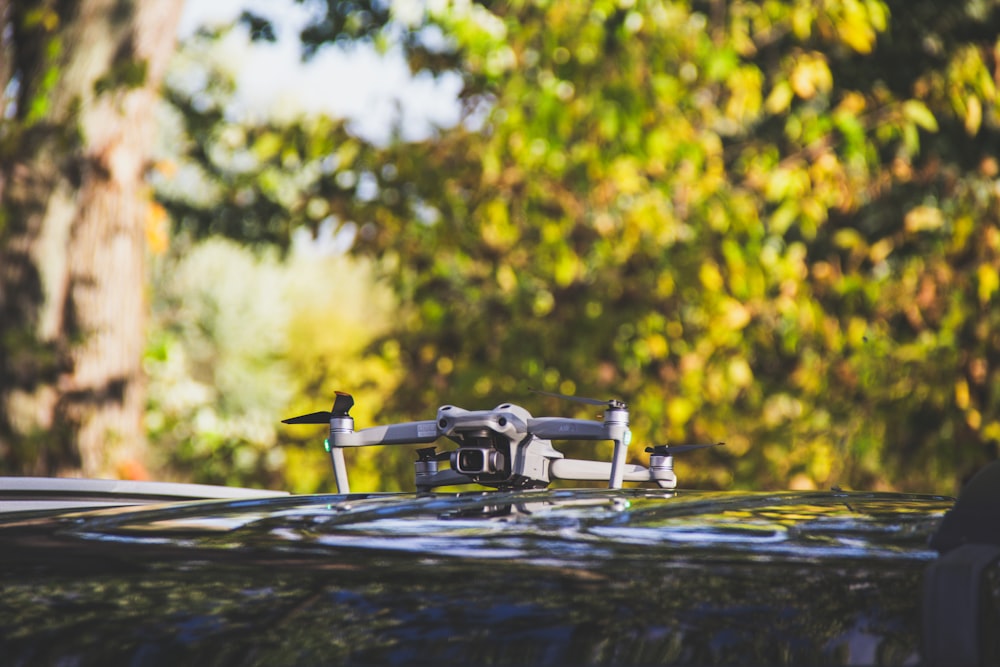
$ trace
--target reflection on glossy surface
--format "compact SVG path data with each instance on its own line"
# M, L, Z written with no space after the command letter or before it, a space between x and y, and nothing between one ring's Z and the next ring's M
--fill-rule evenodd
M627 490L439 495L312 496L109 510L65 516L0 517L0 653L8 664L198 663L221 664L911 664L918 662L921 575L930 557L926 540L952 501L944 498L879 494L704 494Z

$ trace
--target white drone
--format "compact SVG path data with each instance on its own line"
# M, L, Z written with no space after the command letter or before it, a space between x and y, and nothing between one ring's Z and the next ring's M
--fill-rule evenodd
M416 489L421 492L440 487L474 483L499 489L544 488L553 480L607 481L610 489L620 489L624 481L657 483L661 488L674 489L678 483L673 468L673 455L680 452L721 445L725 443L648 447L649 467L624 462L631 437L627 405L619 400L602 400L539 392L544 394L605 407L602 422L560 417L534 417L521 406L505 403L491 410L470 411L451 405L440 406L435 420L406 422L354 430L354 419L348 414L355 401L349 393L337 392L331 412L318 412L283 420L287 424L329 424L329 437L325 443L330 456L339 493L350 493L350 487L343 452L343 448L380 445L407 445L431 443L444 436L459 445L457 450L439 452L433 447L418 450L415 465ZM566 458L552 446L552 440L611 440L614 444L612 460L608 462ZM441 461L447 461L451 467L438 469Z

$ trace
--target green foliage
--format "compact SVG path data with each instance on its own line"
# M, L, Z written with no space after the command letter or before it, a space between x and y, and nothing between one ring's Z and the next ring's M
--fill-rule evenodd
M94 93L99 94L121 88L139 88L146 83L148 64L145 60L123 60L116 63L107 74L94 82Z
M196 481L218 483L275 482L284 464L283 452L276 446L274 411L290 401L292 382L281 358L288 337L283 324L291 316L286 302L282 269L273 257L258 258L230 242L213 241L159 261L155 271L152 345L147 353L146 368L150 375L148 427L151 440L168 465L192 468Z
M395 307L394 298L386 287L376 281L370 262L339 256L308 260L292 256L290 264L290 303L294 311L289 321L288 368L294 379L295 394L284 415L289 416L330 408L336 391L350 390L357 404L350 412L360 428L373 425L383 403L397 388L400 376L396 345L389 343L373 348L373 339L389 327ZM283 427L279 438L288 445L289 464L285 477L293 491L310 492L331 488L332 479L330 463L322 444L326 434L322 427ZM388 458L383 448L362 448L346 452L352 491L400 490L412 476L411 452L405 457Z
M382 194L407 186L407 200L355 202L353 218L375 224L357 250L383 259L405 306L397 335L408 372L395 406L408 415L446 400L490 404L531 387L626 397L634 407L635 450L654 442L725 439L729 451L680 465L688 483L730 486L845 485L953 490L956 479L995 454L998 415L991 389L999 341L989 333L996 314L996 163L989 154L997 132L992 78L994 13L980 14L975 3L957 5L933 21L923 16L935 3L828 2L816 3L729 2L725 6L650 2L523 2L482 6L444 2L427 18L450 35L472 96L483 96L490 110L483 129L456 129L426 146L396 145L374 156L370 174L392 164L392 180L379 180Z
M211 51L215 36L199 35L182 50L167 77L165 96L171 104L169 149L153 175L157 198L169 212L176 231L200 238L216 234L254 245L266 245L288 249L293 229L305 226L315 231L342 207L338 202L352 196L357 182L332 178L340 171L348 171L359 146L346 132L342 122L320 116L263 124L232 119L226 114L235 88L230 76L215 62Z
M395 382L373 387L374 419L424 418L443 402L477 408L517 399L537 413L565 413L570 407L528 396L527 387L627 399L633 409L634 457L652 443L722 439L729 447L678 462L685 484L758 488L832 485L953 491L959 479L995 454L1000 431L1000 348L998 192L996 70L1000 21L997 3L865 0L708 2L531 0L483 5L463 1L433 3L423 17L399 15L384 34L400 33L415 68L460 70L469 120L420 144L365 145L336 122L313 119L269 127L232 126L217 105L173 92L193 142L190 153L213 191L205 204L163 195L180 228L287 247L294 227L353 222L359 230L354 253L373 258L399 299L398 312L374 347L341 349L370 354L369 378L396 367L400 386L386 405L378 400ZM351 387L348 361L312 379L313 396ZM369 37L392 17L362 12L356 28ZM420 37L428 24L442 32L446 48L430 48ZM407 477L401 454L389 452L384 465ZM312 31L309 49L339 37Z
M281 262L273 251L257 254L232 242L216 238L190 247L179 239L169 255L155 261L153 323L145 367L150 376L147 427L162 464L174 474L200 482L288 488L300 492L318 491L330 485L329 464L322 446L322 429L277 429L281 418L321 409L339 387L350 386L363 404L355 411L361 420L371 420L378 397L393 390L395 373L381 358L366 354L366 345L385 322L392 299L374 285L370 269L363 263L343 257L312 259L294 255ZM360 491L372 487L376 462L372 451L353 455L352 482Z

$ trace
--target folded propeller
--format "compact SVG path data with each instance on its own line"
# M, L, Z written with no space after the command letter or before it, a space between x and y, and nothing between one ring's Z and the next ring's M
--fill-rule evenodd
M580 396L569 395L553 392L532 389L531 392L537 394L589 405L602 406L612 409L624 409L627 407L626 403L617 399L609 399L605 400Z
M724 442L716 443L696 444L676 445L672 446L664 445L658 445L645 448L645 452L660 456L672 456L678 453L711 447L724 446Z
M282 420L282 423L291 424L328 424L334 417L345 417L349 416L349 411L354 404L354 399L350 394L343 392L337 391L335 400L330 412L325 411L312 413Z

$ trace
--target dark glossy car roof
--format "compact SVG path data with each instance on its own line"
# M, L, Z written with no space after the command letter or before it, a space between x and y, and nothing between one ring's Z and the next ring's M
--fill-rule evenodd
M727 493L627 489L436 494L321 495L189 502L70 512L47 510L0 514L0 653L8 664L122 664L608 664L915 664L920 660L921 582L926 565L937 557L927 542L954 500L937 496L841 492Z

